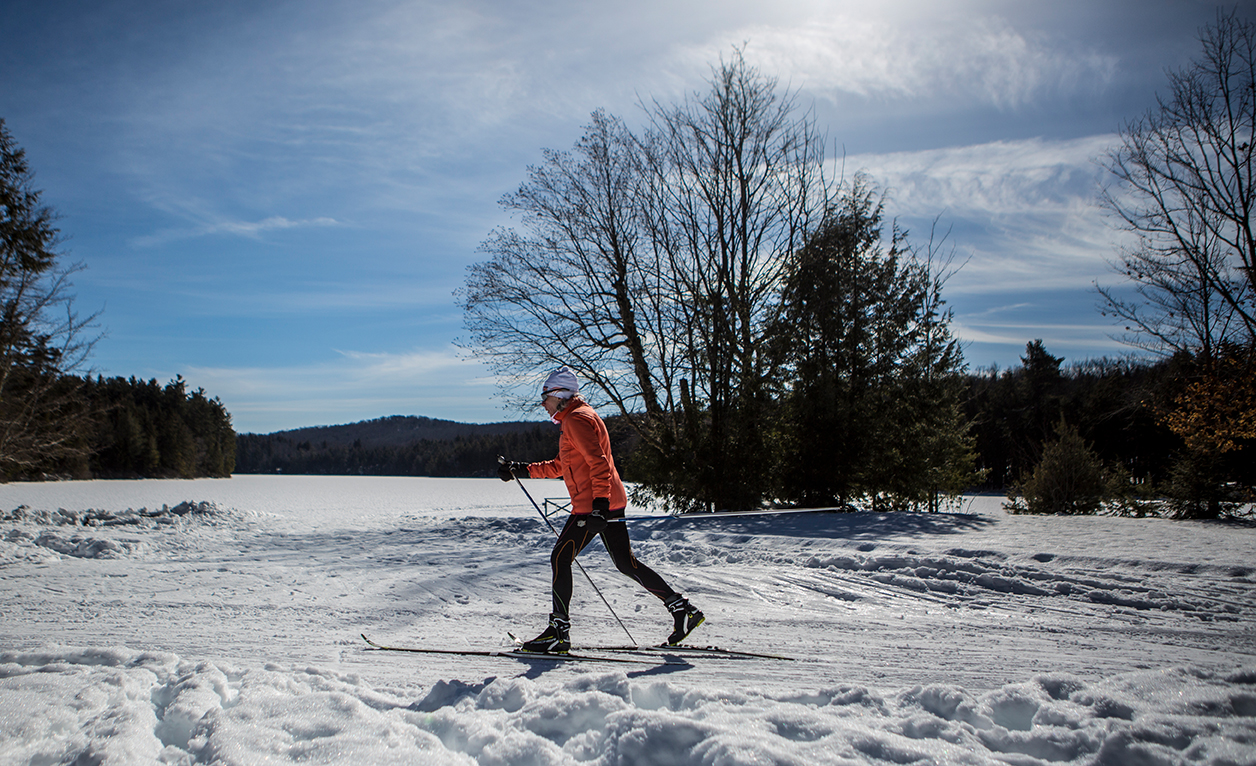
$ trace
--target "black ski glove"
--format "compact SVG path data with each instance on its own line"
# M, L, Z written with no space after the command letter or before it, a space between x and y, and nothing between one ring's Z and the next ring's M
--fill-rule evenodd
M606 527L608 523L605 516L609 511L609 500L605 498L595 498L592 503L592 513L582 516L577 516L577 524L585 528L589 535L596 535L601 533Z
M527 463L510 461L499 463L499 469L498 474L502 481L508 482L516 478L531 478L529 472Z

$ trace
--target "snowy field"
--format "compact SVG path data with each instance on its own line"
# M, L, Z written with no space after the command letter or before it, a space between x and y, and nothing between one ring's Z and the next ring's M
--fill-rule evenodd
M0 764L592 764L596 766L814 764L1256 764L1256 525L1099 517L1051 518L1006 515L998 497L971 498L962 514L812 514L674 519L630 510L634 550L709 616L690 642L785 654L794 661L702 657L624 665L369 652L358 634L395 645L490 649L503 647L507 630L532 636L545 625L550 534L517 486L492 480L240 476L229 480L0 484ZM670 629L664 608L616 572L597 543L581 559L637 642L658 642ZM626 644L629 639L577 571L572 640L578 645ZM536 500L563 495L559 482L527 481Z

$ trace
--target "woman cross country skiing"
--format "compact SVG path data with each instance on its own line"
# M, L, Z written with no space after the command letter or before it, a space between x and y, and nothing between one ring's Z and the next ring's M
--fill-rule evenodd
M558 457L538 463L503 462L498 469L503 482L516 478L564 478L571 500L571 513L551 553L552 583L552 610L546 630L520 647L525 652L565 653L571 649L569 607L573 587L571 567L576 557L599 534L616 567L662 601L674 618L674 628L666 643L676 645L704 622L704 615L632 554L624 517L628 498L612 457L609 438L604 422L579 394L576 374L565 366L550 373L542 388L542 403L554 422L561 426Z

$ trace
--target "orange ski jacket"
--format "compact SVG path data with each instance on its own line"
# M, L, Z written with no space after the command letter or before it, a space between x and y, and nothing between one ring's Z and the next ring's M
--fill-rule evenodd
M558 457L552 460L529 464L528 473L531 478L564 478L571 500L572 514L591 514L593 498L608 497L612 517L622 517L622 511L627 505L626 491L617 471L612 457L609 436L604 423L591 406L581 398L575 397L567 407L554 416L561 428Z

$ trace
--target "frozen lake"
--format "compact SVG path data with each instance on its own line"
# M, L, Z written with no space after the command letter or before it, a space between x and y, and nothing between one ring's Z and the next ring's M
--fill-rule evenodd
M518 487L495 479L454 479L446 478L238 475L228 479L80 481L0 484L0 508L8 510L22 504L38 509L98 509L116 511L139 507L156 508L185 501L206 501L247 512L273 514L316 525L351 525L383 523L409 516L536 514ZM529 483L529 490L540 504L543 496L564 497L565 489L560 480L539 480Z

